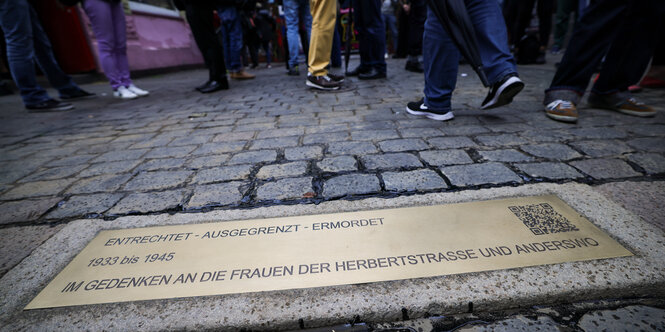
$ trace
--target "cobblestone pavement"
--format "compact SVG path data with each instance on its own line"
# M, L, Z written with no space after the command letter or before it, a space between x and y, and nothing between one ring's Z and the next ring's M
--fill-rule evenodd
M192 70L138 79L138 85L152 91L149 97L125 102L110 98L107 83L88 84L83 87L101 95L96 98L75 102L76 110L49 114L25 112L17 95L0 98L0 228L54 225L78 218L168 212L205 211L211 209L247 208L275 204L312 204L320 201L374 196L389 197L430 192L463 190L496 186L515 186L528 183L575 181L596 184L627 180L652 181L665 175L665 114L662 109L665 90L646 90L638 96L661 110L655 118L638 118L604 110L582 109L578 124L565 124L546 119L541 106L542 92L554 74L553 64L519 67L527 86L510 106L485 112L477 108L487 92L469 68L462 66L453 102L456 118L445 123L405 114L405 104L422 96L423 76L403 70L403 60L389 60L388 80L365 81L349 78L340 92L319 92L305 88L304 77L286 77L284 67L256 70L257 80L231 82L230 90L203 96L192 89L206 78L205 70Z

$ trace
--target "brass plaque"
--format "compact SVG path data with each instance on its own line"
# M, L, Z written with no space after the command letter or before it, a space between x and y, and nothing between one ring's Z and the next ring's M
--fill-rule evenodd
M45 289L27 305L26 309L250 292L316 287L415 278L627 256L631 253L554 195L443 205L238 221L101 231Z

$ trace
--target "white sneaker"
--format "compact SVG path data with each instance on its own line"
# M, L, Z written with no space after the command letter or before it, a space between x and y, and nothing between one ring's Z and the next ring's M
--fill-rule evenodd
M137 87L133 84L130 84L130 86L126 88L133 93L140 97L145 96L149 95L149 91L144 90Z
M124 99L134 99L138 97L138 95L131 91L127 88L123 86L122 86L113 92L113 96L117 98Z

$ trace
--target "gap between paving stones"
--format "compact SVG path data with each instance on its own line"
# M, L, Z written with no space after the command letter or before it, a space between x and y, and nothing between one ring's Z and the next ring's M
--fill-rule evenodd
M79 220L69 223L0 280L0 292L6 295L0 305L0 319L7 330L41 329L56 326L72 329L119 330L140 327L145 330L182 329L204 329L237 330L243 328L257 330L298 329L298 319L304 319L314 326L327 326L348 322L349 317L359 316L366 322L383 322L400 320L402 308L409 308L413 318L423 317L428 313L465 313L471 301L477 311L501 310L522 306L567 303L595 298L628 298L665 295L665 268L661 263L665 252L663 231L647 223L583 184L568 183L564 184L534 184L512 187L397 197L392 199L374 198L352 201L339 200L313 205L275 206L244 210L213 211L208 213L121 217L110 224L93 220ZM149 301L38 310L24 312L20 309L39 292L100 230L258 218L450 203L542 194L555 194L634 253L634 257L570 263L439 277L283 291Z

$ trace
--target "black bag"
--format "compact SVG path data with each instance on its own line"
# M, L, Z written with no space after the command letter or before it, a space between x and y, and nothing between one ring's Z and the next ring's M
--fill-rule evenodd
M536 63L536 60L539 55L540 49L540 43L538 37L533 34L528 34L521 39L517 45L517 49L516 60L518 64L532 64Z

